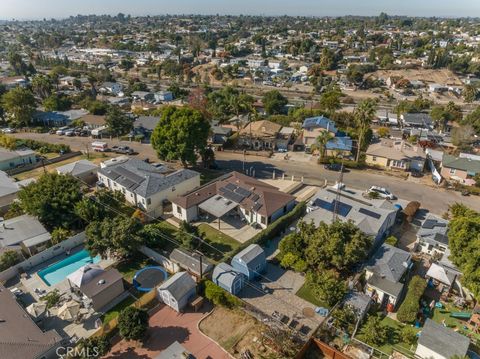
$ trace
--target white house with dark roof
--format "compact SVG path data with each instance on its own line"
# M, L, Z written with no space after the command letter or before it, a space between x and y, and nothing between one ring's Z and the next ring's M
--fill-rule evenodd
M140 160L131 158L124 161L119 161L102 168L98 172L99 183L110 190L118 190L124 193L125 197L128 202L144 211L150 216L157 217L163 213L164 206L169 204L173 199L190 191L200 185L200 173L187 169L183 169L171 172L164 167L158 168Z
M384 243L375 253L368 262L366 268L366 277L367 283L365 291L373 300L382 305L390 305L392 310L396 308L404 293L405 283L405 277L412 264L412 259L410 253L401 249L392 246L388 244Z
M364 233L372 237L374 246L378 246L389 233L395 222L398 210L391 203L381 200L370 200L362 197L361 193L349 188L344 188L340 191L341 197L336 207L337 213L337 219L343 221L351 221ZM335 209L337 190L333 188L322 188L311 199L307 205L307 213L304 217L304 221L308 223L312 222L317 226L322 222L331 223L333 219L333 212Z
M280 191L275 187L253 178L237 172L231 172L216 180L176 198L172 201L173 205L173 216L182 221L192 222L204 216L212 216L220 220L224 215L239 215L246 223L255 224L263 228L291 210L295 205L295 197Z
M417 238L416 249L423 253L431 255L438 255L443 256L448 247L449 242L448 237L448 227L449 221L429 213L423 222L417 233Z
M463 335L428 318L425 323L420 333L417 347L415 352L415 356L424 359L450 359L455 356L459 358L464 358L467 354L470 343L470 339Z

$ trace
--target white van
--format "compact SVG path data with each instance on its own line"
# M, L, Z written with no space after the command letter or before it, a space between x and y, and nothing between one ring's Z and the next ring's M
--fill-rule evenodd
M96 141L91 144L93 150L97 152L104 152L108 151L108 144L104 142L103 142Z

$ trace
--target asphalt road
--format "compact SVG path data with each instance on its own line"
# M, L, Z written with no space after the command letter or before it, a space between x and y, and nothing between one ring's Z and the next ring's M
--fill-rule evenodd
M449 205L456 202L460 202L480 212L480 198L475 196L466 197L457 192L413 182L384 174L358 170L353 170L344 174L343 182L348 186L360 189L366 189L373 185L385 187L398 197L410 201L416 200L420 202L422 207L436 214L441 215L447 210ZM324 184L326 180L332 184L338 179L339 173L326 170L321 166L313 162L303 162L292 160L287 160L275 158L268 158L256 156L245 156L245 165L243 154L224 152L216 152L216 159L220 168L227 170L247 171L258 178L272 178L274 171L277 177L284 173L288 176L303 177L306 184L319 185ZM87 137L69 137L45 134L27 133L16 133L15 137L41 140L52 143L62 143L70 145L71 149L85 152L93 140ZM111 146L120 144L129 146L139 153L137 157L141 159L149 158L152 162L157 159L156 153L149 144L142 144L124 141L101 139Z

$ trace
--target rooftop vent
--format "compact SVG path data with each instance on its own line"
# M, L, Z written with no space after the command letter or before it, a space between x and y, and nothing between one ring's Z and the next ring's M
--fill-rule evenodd
M100 285L105 284L105 280L104 279L100 279L97 284Z

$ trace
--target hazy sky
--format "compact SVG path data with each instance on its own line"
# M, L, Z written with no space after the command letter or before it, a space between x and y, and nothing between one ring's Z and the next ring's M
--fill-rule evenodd
M0 0L0 19L25 19L60 18L80 14L116 14L120 12L133 15L186 14L218 14L293 15L310 15L314 16L337 15L377 15L382 11L394 15L431 16L469 16L473 17L480 16L480 0L167 0L4 0Z

